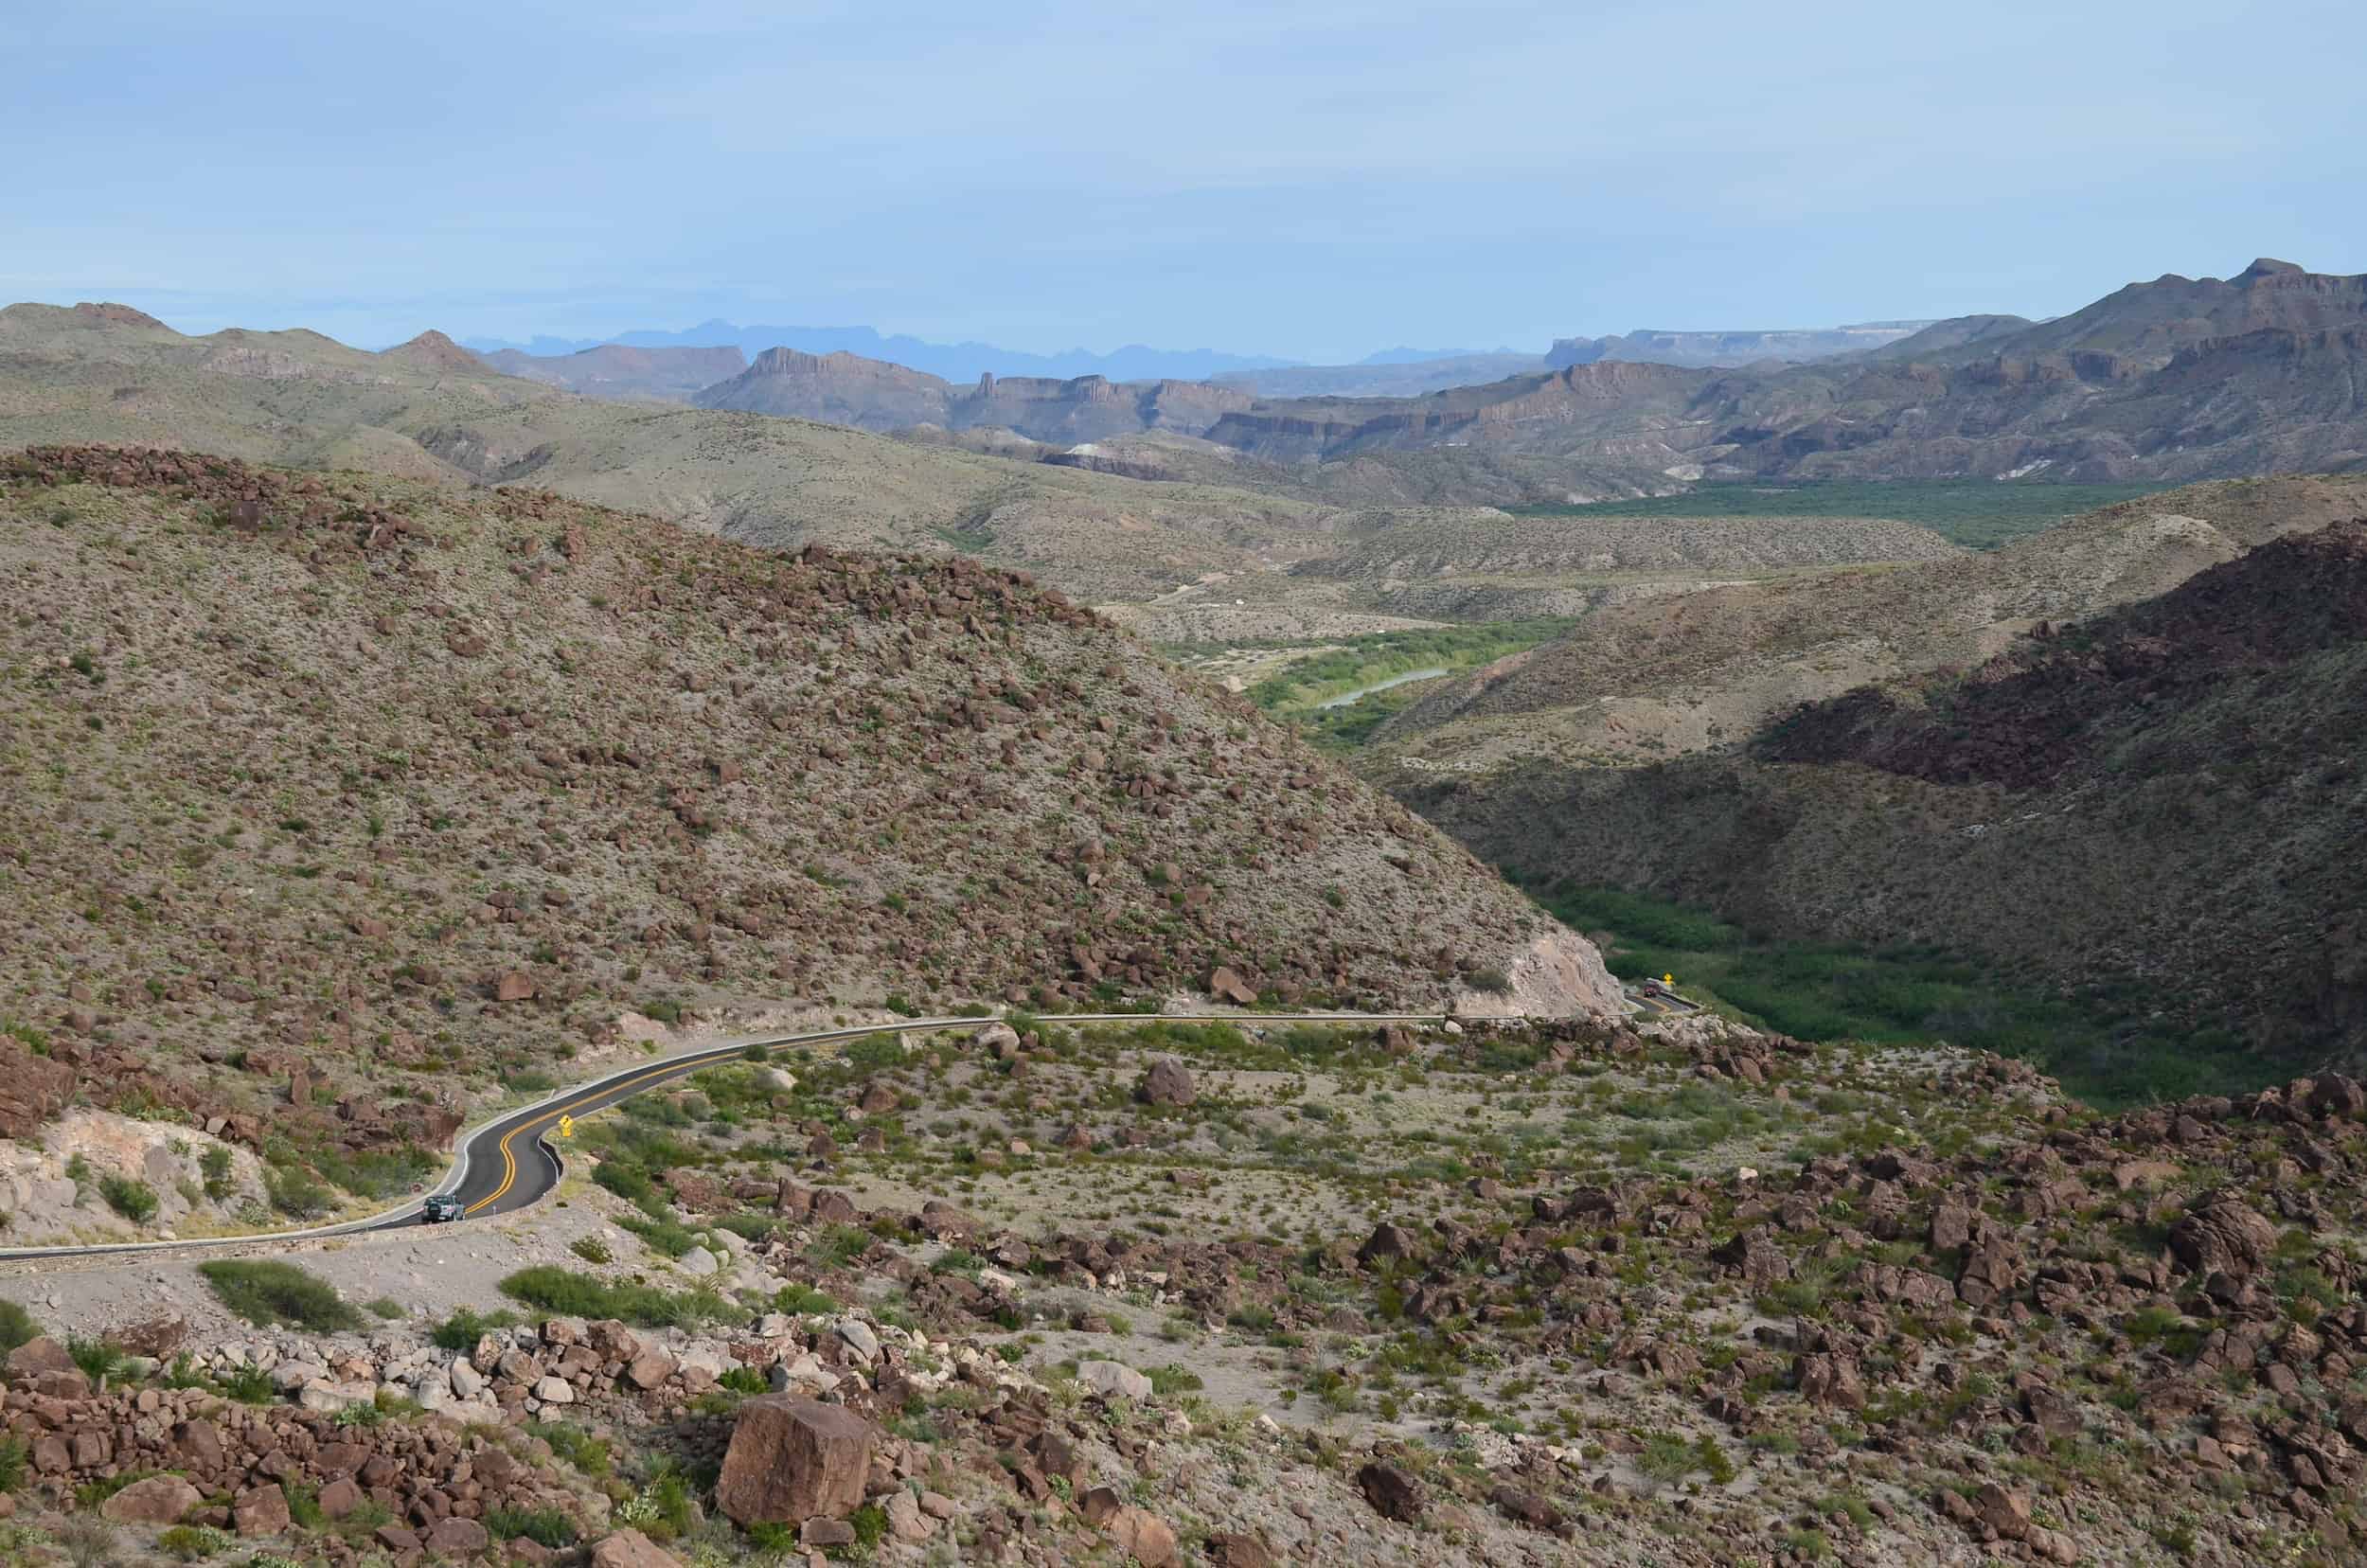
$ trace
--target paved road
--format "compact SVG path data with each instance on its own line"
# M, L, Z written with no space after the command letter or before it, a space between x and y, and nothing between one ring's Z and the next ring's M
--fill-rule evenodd
M903 1034L952 1028L976 1028L1000 1019L977 1016L908 1020L791 1035L743 1038L617 1071L511 1113L465 1134L453 1168L432 1192L458 1196L468 1219L487 1218L528 1207L558 1185L561 1173L561 1156L550 1147L561 1116L582 1116L704 1068L740 1059L752 1044L774 1048L831 1043L885 1032ZM72 1246L0 1249L0 1261L151 1252L225 1249L400 1228L422 1223L419 1199L380 1215L329 1226L257 1236ZM1316 1013L1240 1015L1050 1014L1059 1024L1188 1022L1365 1024L1440 1021L1442 1014Z

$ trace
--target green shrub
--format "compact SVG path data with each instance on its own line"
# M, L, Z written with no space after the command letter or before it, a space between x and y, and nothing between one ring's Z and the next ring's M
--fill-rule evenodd
M101 1196L117 1214L136 1224L144 1224L154 1218L159 1206L158 1194L148 1184L116 1174L111 1174L102 1178L98 1184Z
M570 1249L575 1255L596 1265L605 1265L614 1261L614 1255L606 1243L596 1237L584 1237L571 1242Z
M546 1314L600 1319L618 1319L641 1327L693 1327L721 1319L729 1310L714 1295L668 1292L654 1287L633 1284L610 1284L595 1276L546 1264L519 1271L501 1281L501 1292Z
M227 1310L256 1327L295 1327L314 1332L330 1332L362 1327L364 1317L341 1297L332 1286L293 1264L271 1260L216 1260L200 1265L199 1271Z
M12 1492L22 1484L26 1474L29 1456L29 1446L24 1437L13 1433L0 1437L0 1492Z
M23 1306L11 1300L0 1299L0 1355L41 1336L43 1329Z
M233 1162L231 1150L224 1145L208 1146L200 1156L200 1167L204 1180L204 1190L208 1198L218 1202L227 1196L231 1189L230 1179Z
M481 1313L466 1307L456 1310L431 1331L430 1340L437 1347L450 1351L465 1352L472 1350L484 1334L514 1327L520 1321L515 1313L503 1310L489 1313Z
M266 1167L264 1178L267 1195L273 1207L293 1218L300 1220L315 1219L332 1211L337 1206L334 1192L305 1170Z
M521 1508L515 1507L496 1507L487 1511L482 1522L493 1540L498 1542L524 1537L548 1548L559 1549L571 1545L578 1538L578 1529L573 1520L562 1511L554 1507Z
M753 1367L741 1365L728 1368L716 1380L721 1387L738 1393L750 1396L761 1395L770 1391L770 1384L766 1375Z
M253 1405L263 1405L276 1402L276 1389L268 1373L253 1365L237 1367L220 1382L225 1396L239 1402Z
M77 1365L94 1385L119 1378L126 1358L121 1351L98 1339L74 1336L69 1338L67 1348Z
M389 1297L379 1297L365 1304L366 1310L382 1320L390 1321L400 1320L407 1315L407 1310L401 1304Z
M594 1435L582 1428L564 1422L529 1422L526 1431L549 1445L555 1455L587 1476L596 1479L608 1476L614 1467L609 1439Z
M1168 1397L1180 1393L1193 1393L1201 1391L1205 1386L1204 1380L1198 1374L1178 1363L1146 1369L1146 1375L1150 1381L1155 1393L1163 1397Z
M235 1543L236 1538L218 1528L202 1525L176 1525L164 1530L159 1536L156 1543L159 1550L182 1561L199 1561L221 1554Z

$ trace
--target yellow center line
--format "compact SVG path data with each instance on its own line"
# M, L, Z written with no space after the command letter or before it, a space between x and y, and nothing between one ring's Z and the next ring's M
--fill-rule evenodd
M543 1114L505 1134L499 1145L504 1163L504 1177L494 1192L463 1211L472 1216L499 1201L514 1185L517 1175L517 1161L511 1143L522 1132L543 1130L562 1115L569 1114L593 1100L657 1078L684 1073L707 1062L707 1055L681 1059L650 1069L633 1077L598 1085L570 1102L548 1108ZM853 1028L823 1035L812 1042L818 1043L850 1035L868 1034L876 1030ZM744 1045L719 1049L710 1055L726 1059L745 1049Z

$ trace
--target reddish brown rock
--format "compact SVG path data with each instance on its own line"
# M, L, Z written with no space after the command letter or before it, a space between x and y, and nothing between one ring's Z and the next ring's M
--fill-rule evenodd
M239 1492L233 1509L233 1519L238 1535L250 1538L277 1535L290 1528L291 1517L285 1494L276 1484L265 1484Z
M717 1506L738 1523L799 1523L814 1517L843 1518L862 1504L877 1433L870 1423L843 1407L784 1394L754 1398L741 1404L717 1488Z
M205 1500L197 1488L180 1476L159 1475L133 1482L106 1500L98 1509L103 1517L114 1522L162 1526L175 1523Z
M2260 1269L2272 1256L2277 1241L2276 1227L2233 1192L2218 1189L2205 1195L2170 1229L2169 1245L2180 1262L2196 1274L2224 1274L2240 1280Z
M1197 1096L1196 1083L1190 1071L1176 1058L1161 1057L1153 1062L1144 1077L1138 1089L1138 1096L1148 1104L1181 1106L1192 1105Z
M638 1530L624 1527L602 1539L592 1550L591 1568L682 1568L681 1559L650 1541Z
M1420 1486L1409 1472L1395 1465L1375 1461L1366 1464L1357 1473L1356 1480L1359 1489L1377 1512L1393 1521L1410 1522L1419 1517L1427 1506L1427 1500Z

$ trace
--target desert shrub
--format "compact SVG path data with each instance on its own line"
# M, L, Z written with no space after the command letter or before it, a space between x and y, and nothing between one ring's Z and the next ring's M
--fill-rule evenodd
M41 1335L43 1329L24 1307L14 1301L0 1299L0 1354L11 1350Z
M1182 1365L1172 1364L1146 1369L1146 1375L1150 1381L1155 1393L1163 1397L1168 1397L1180 1393L1194 1393L1201 1391L1205 1386L1204 1381L1200 1375Z
M608 1439L595 1435L580 1427L565 1422L529 1422L526 1431L549 1445L555 1455L585 1475L596 1479L608 1476L614 1470L614 1459Z
M164 1530L159 1536L156 1543L159 1550L182 1561L200 1561L222 1553L235 1543L236 1538L219 1528L202 1525L176 1525Z
M0 1439L0 1492L12 1492L24 1482L29 1458L29 1446L22 1435L9 1434Z
M96 1385L120 1376L125 1361L124 1353L98 1339L76 1336L69 1338L67 1348L78 1367Z
M570 1251L586 1261L598 1265L603 1265L613 1262L614 1255L606 1243L596 1237L580 1238L570 1243Z
M204 1180L204 1191L208 1198L218 1202L227 1196L231 1189L230 1178L233 1162L231 1151L226 1146L213 1145L205 1149L200 1156L200 1167Z
M485 1314L465 1307L456 1310L431 1331L430 1341L438 1347L450 1351L471 1351L485 1334L513 1327L519 1322L516 1314L505 1310Z
M669 1292L654 1287L635 1284L611 1284L590 1274L544 1264L519 1271L501 1280L502 1292L543 1313L596 1319L617 1319L642 1327L692 1327L720 1319L726 1310L716 1297L704 1294Z
M335 1193L302 1168L266 1167L264 1174L266 1193L273 1207L292 1218L308 1221L329 1213L336 1206Z
M225 1396L239 1402L253 1405L261 1405L276 1402L276 1389L268 1373L253 1365L237 1367L221 1381L221 1388Z
M148 1184L116 1174L102 1177L98 1185L101 1196L117 1214L135 1223L143 1224L153 1219L159 1207L158 1194Z
M116 1533L113 1525L90 1511L68 1517L55 1531L56 1542L64 1552L73 1568L101 1568L118 1561Z
M523 1537L554 1550L571 1545L577 1540L578 1530L573 1520L561 1509L546 1506L530 1508L494 1507L486 1512L482 1522L495 1541L505 1541Z
M330 1332L360 1327L365 1323L361 1313L344 1300L329 1283L294 1265L276 1260L215 1260L200 1265L199 1272L229 1311L256 1327L295 1327L313 1332Z

